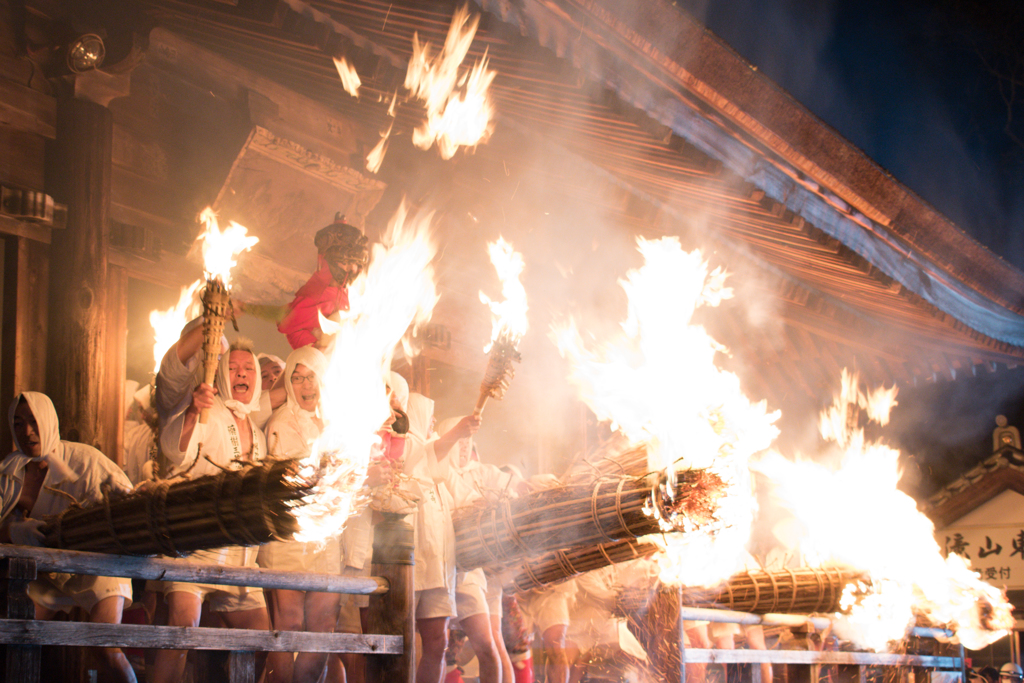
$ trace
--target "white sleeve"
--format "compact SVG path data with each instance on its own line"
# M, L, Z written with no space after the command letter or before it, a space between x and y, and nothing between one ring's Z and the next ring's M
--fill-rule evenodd
M177 352L177 341L168 350L162 359L156 382L154 404L161 426L164 426L186 407L191 398L192 391L198 386L197 373L201 363L201 351L184 363L179 360Z
M204 426L198 422L198 417L189 443L184 451L179 448L186 413L183 409L169 422L163 426L160 436L160 445L161 451L166 458L175 468L179 468L185 463L190 463L197 453L198 440L197 435Z

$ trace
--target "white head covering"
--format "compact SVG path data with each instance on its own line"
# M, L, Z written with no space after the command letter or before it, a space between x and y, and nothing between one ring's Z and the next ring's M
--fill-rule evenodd
M57 450L60 443L58 418L51 400L47 395L39 392L23 392L15 398L10 407L9 414L9 424L14 443L19 451L27 454L25 450L17 440L17 436L14 429L14 418L17 407L21 400L25 400L36 420L41 447L40 453L44 458L54 454Z
M433 416L434 404L433 400L418 393L410 393L408 401L408 408L407 412L410 424L410 433L425 442L429 440L431 432L430 427L430 423Z
M282 369L286 367L286 362L279 357L272 354L261 353L257 355L260 368L267 363L272 363Z
M398 399L403 411L408 411L409 397L410 393L408 384L404 377L395 372L391 371L389 377L387 384L391 389L393 393Z
M297 365L303 365L310 369L316 376L318 384L322 387L322 380L329 364L323 353L311 345L307 345L294 350L289 354L284 371L284 380L287 396L287 404L292 411L308 417L314 417L319 410L313 411L306 411L302 409L297 398L291 381L291 377Z
M252 380L253 392L250 402L243 404L233 398L230 383L229 363L232 350L222 354L216 379L216 387L218 391L218 399L222 401L223 405L238 417L246 417L251 411L258 411L260 407L261 383L258 361L253 351L241 350L251 356L254 366L254 371Z

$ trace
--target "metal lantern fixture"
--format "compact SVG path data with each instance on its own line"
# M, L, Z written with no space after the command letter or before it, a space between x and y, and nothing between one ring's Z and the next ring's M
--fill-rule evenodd
M99 35L90 33L80 36L68 45L66 64L70 71L74 73L80 73L94 69L102 65L105 55L105 44Z

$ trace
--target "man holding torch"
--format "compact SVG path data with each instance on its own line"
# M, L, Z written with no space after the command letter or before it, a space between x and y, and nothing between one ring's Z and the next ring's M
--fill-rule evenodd
M160 445L171 466L171 475L195 477L214 474L246 462L257 462L266 456L265 436L253 423L249 416L259 405L261 386L258 361L248 342L239 339L220 358L214 387L204 381L192 393L188 407L163 427ZM268 630L270 623L262 590L237 587L168 582L161 585L168 608L168 626L198 627L203 600L207 600L229 627ZM202 563L255 567L257 548L229 547L194 552L189 556ZM153 682L170 683L180 680L183 675L187 651L182 650L160 650L156 653ZM266 657L265 652L258 658L257 669L261 670ZM200 416L206 412L206 421Z

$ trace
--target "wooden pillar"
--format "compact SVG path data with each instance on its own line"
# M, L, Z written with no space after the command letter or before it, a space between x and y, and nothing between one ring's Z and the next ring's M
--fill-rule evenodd
M29 238L10 236L4 240L3 333L0 344L3 361L0 365L0 409L5 416L10 401L15 394L28 390L46 391L46 345L48 322L49 271L49 245ZM13 445L8 428L0 429L0 453L8 453Z
M387 578L390 587L386 593L370 596L368 620L369 633L387 635L402 635L404 639L404 651L402 655L375 655L368 657L367 670L369 683L414 683L415 673L414 563L414 548L413 529L402 514L383 513L384 519L374 527L373 557L371 571L372 575Z
M100 423L100 444L111 444L103 452L123 468L125 464L123 447L125 390L127 351L127 298L128 276L124 267L110 265L107 272L107 316L109 325L107 332L107 349L104 367L104 398L118 409Z
M0 561L0 617L8 619L34 619L34 605L27 593L28 584L37 577L35 560L24 558L7 558ZM39 646L9 645L0 649L4 650L3 683L37 683L40 679L41 650Z
M95 446L111 455L114 444L101 442L110 435L102 425L117 421L116 414L122 409L104 393L109 319L107 313L107 228L110 199L112 136L112 113L105 106L64 93L57 100L57 136L49 169L54 197L68 206L67 229L53 232L51 247L50 326L47 378L47 391L54 403L61 422L62 437Z
M411 392L419 393L429 397L430 391L429 361L422 354L418 354L411 360L410 369L410 376L408 380L409 387Z

